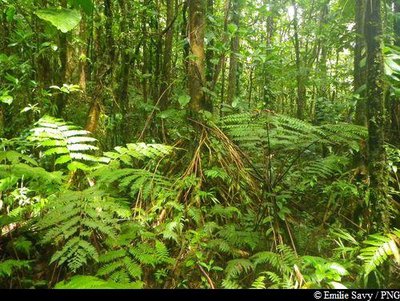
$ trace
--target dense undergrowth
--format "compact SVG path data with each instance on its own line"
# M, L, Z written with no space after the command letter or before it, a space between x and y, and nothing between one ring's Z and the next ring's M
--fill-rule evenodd
M191 134L194 140L180 139L173 145L132 143L107 151L100 150L90 133L62 120L45 116L18 138L0 140L0 227L1 231L0 286L10 288L299 288L348 288L397 287L400 274L400 234L398 221L394 220L386 233L368 204L369 189L364 164L366 131L364 127L341 123L316 126L287 116L262 111L230 115L218 121L196 121ZM398 210L399 185L397 168L400 163L400 151L388 146L392 207L387 210L394 216Z

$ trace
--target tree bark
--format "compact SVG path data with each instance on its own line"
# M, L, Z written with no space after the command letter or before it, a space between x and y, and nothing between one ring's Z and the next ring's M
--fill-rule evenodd
M228 104L231 105L237 95L237 87L238 65L238 59L237 54L239 50L239 28L240 18L241 4L241 0L232 0L232 16L231 23L235 25L237 29L234 35L231 39L230 51L229 68L228 82L227 101Z
M59 59L61 64L60 69L58 75L58 83L61 87L66 81L67 77L68 61L68 33L59 33ZM56 101L57 111L57 117L61 117L64 109L66 105L67 99L66 95L64 93L60 93L57 97ZM67 0L61 0L61 6L65 8L67 7Z
M213 76L214 70L213 65L214 53L215 55L213 48L215 44L214 38L213 40L212 38L210 42L209 40L208 46L206 52L206 79L209 86L211 87L212 83ZM213 16L214 14L214 0L207 0L207 14Z
M167 11L166 22L167 30L165 34L164 49L163 57L162 76L162 80L161 87L159 95L160 99L160 106L161 110L165 110L169 104L171 78L172 58L172 49L174 33L174 28L173 24L174 16L174 0L166 0L166 7Z
M205 87L205 52L204 47L205 25L205 6L204 0L189 0L189 36L190 52L191 56L188 63L188 82L189 94L191 98L190 103L190 108L192 112L196 113L202 110L212 111L212 107L206 103L203 87Z
M293 27L294 25L294 37L295 55L296 67L297 75L296 73L297 89L297 118L302 119L304 118L304 113L306 97L305 76L304 77L305 70L301 58L300 49L300 45L298 29L298 9L296 1L292 0L292 4L294 8Z
M103 0L104 8L104 15L106 18L104 28L99 28L97 32L96 50L96 59L99 61L95 68L95 81L93 95L91 101L90 106L86 120L86 124L85 129L91 132L95 132L98 126L104 95L104 86L108 86L109 84L108 78L112 78L115 56L115 45L114 38L112 33L113 19L112 4L111 0Z
M371 192L370 195L370 210L373 210L376 223L375 226L381 225L388 226L387 181L386 163L384 143L385 110L384 105L385 87L384 74L384 65L382 49L382 31L381 4L380 0L367 1L365 13L365 36L367 52L366 69L367 67L367 89L366 93L368 130L369 134L368 143L368 168ZM372 220L369 225L373 227Z

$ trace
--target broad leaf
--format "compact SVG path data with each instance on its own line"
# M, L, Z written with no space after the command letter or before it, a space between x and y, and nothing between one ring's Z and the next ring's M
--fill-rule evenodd
M79 11L71 9L59 8L47 8L49 9L44 9L36 11L36 15L41 19L49 22L58 29L64 33L70 31L78 25L81 19L81 15Z

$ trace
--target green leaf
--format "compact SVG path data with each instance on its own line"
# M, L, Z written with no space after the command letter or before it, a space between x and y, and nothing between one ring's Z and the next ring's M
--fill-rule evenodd
M49 22L63 33L66 33L70 31L78 25L81 19L81 13L77 10L61 8L47 8L49 9L44 9L36 11L36 15L41 19Z
M190 96L186 94L182 95L181 94L178 98L178 101L182 108L186 106L190 101Z
M237 25L233 23L229 23L227 27L228 31L230 34L234 34L238 29L238 26Z
M0 97L0 102L10 105L11 105L11 104L13 101L13 97L9 95L3 95L1 96Z
M91 14L94 8L94 5L92 0L72 0L72 5L75 7L81 8L86 14Z

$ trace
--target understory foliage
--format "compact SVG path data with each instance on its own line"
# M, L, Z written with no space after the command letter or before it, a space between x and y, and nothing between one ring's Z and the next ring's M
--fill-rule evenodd
M394 223L391 233L371 233L365 230L368 224L368 183L362 166L354 159L365 154L366 128L342 123L315 125L273 112L253 112L226 116L216 123L210 120L196 122L195 142L181 139L175 145L132 143L102 152L89 132L62 120L45 116L20 138L2 139L0 157L1 234L0 283L2 287L107 288L311 288L378 287L384 282L394 287L399 276L400 255L400 232ZM394 150L388 149L392 182L396 183L399 157Z

